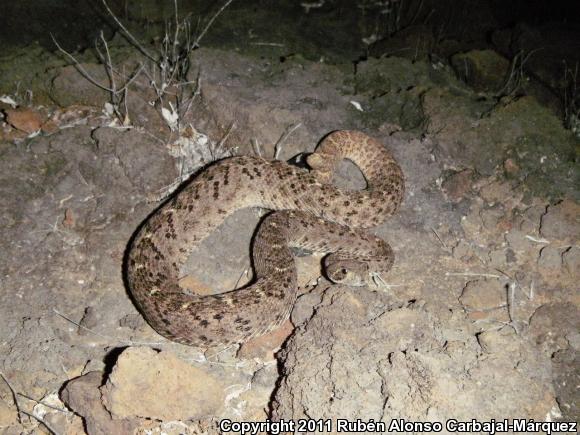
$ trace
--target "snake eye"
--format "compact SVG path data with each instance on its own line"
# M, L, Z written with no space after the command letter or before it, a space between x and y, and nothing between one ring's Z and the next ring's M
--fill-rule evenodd
M336 269L332 274L332 280L336 283L340 283L344 281L348 275L348 271L347 269L343 267L344 268Z

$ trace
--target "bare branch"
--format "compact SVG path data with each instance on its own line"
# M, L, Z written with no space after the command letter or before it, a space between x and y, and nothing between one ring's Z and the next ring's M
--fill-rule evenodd
M113 89L103 85L91 76L82 66L74 56L62 48L58 43L52 34L50 34L53 41L59 50L73 61L75 66L82 75L89 81L94 85L108 92L114 92Z
M138 68L135 71L129 78L125 84L117 91L119 92L124 92L136 79L144 68L144 64L139 64Z
M159 346L164 343L154 342L153 343L147 342L137 342L129 340L119 340L115 338L104 335L92 330L73 320L61 313L57 310L53 308L53 312L58 316L67 321L84 330L102 338L110 342L114 342L126 344L131 345Z
M54 435L61 435L56 430L51 427L48 423L41 418L31 413L24 411L22 411L22 413L36 420L44 426L45 426L50 433Z
M102 2L107 11L119 27L142 54L154 62L158 62L158 60L149 53L131 33L127 29L118 18L114 14L105 0L102 0Z
M301 123L297 123L297 124L289 126L274 146L274 159L278 159L279 154L281 150L283 142L297 129L303 124Z
M194 43L192 48L196 48L199 47L199 44L201 40L205 35L217 17L231 4L233 0L227 0L220 8L212 17L208 22L196 39Z
M15 406L17 411L18 421L21 425L22 424L22 420L21 415L22 412L19 405L17 397L17 394L11 384L2 372L0 372L0 376L4 381L10 390L13 400Z
M230 126L227 132L226 133L219 142L214 148L210 150L212 157L212 159L216 160L216 155L221 152L223 146L227 140L231 133L236 127L236 124L234 120Z
M179 106L180 109L185 103L185 109L181 110L180 111L180 119L184 119L187 114L188 114L192 104L196 97L200 95L201 91L201 73L199 73L195 82L190 82L178 83L178 86L182 86L195 83L196 85L195 89L192 95L188 99L184 99ZM181 94L183 93L183 89L180 93Z
M111 87L113 89L113 93L116 93L116 84L114 76L113 67L113 66L107 41L105 40L103 31L101 29L100 33L100 37L105 48L106 58L106 62L105 64L107 72L109 76Z
M180 27L178 15L178 9L177 0L174 0L174 9L175 27L175 31L173 39L172 56L174 60L178 58L177 48L179 44L179 29ZM176 65L173 65L173 69L176 69Z

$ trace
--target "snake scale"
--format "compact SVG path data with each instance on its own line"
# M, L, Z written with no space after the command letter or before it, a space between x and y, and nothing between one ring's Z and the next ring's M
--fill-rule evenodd
M280 161L269 161L260 157L242 156L227 158L208 167L186 185L178 194L152 214L137 231L128 249L126 268L127 284L135 302L149 324L160 334L173 341L206 349L243 342L274 329L287 319L297 297L297 274L292 249L296 247L327 254L323 261L326 276L334 282L349 285L363 285L370 282L372 275L389 271L395 258L388 243L364 230L379 225L398 209L404 194L404 176L397 162L381 143L359 131L335 131L324 138L307 162L311 169L307 171ZM180 268L191 250L220 225L229 214L246 207L261 207L275 211L265 218L258 229L253 244L254 282L247 287L225 293L201 296L189 293L179 286ZM357 165L367 181L367 189L359 191L344 191L330 184L336 167L345 157Z

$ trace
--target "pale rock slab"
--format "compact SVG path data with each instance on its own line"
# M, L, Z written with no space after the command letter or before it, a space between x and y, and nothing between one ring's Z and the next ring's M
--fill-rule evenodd
M200 419L209 415L217 415L224 402L224 388L221 383L205 370L192 366L169 352L158 352L148 347L134 347L126 350L121 354L106 383L101 389L104 404L115 418L140 417L155 419L164 421Z

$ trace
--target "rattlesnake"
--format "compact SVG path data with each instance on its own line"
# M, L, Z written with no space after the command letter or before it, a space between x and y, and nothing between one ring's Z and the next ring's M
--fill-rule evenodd
M363 230L380 224L398 209L404 195L404 178L401 168L381 143L358 131L337 131L328 135L306 160L312 170L308 172L283 162L248 156L231 157L210 166L197 176L172 199L151 215L136 233L129 247L126 272L128 286L136 304L148 322L159 334L179 343L208 348L242 342L272 330L287 319L295 301L297 292L297 275L291 248L296 247L329 254L324 260L326 274L333 282L354 285L369 283L371 275L389 271L394 257L389 244ZM253 246L254 283L247 287L226 293L204 296L190 294L178 285L180 267L187 258L188 253L224 221L226 217L238 209L257 206L276 211L266 217L258 229ZM330 184L335 169L343 158L353 161L365 176L367 188L361 191L343 191Z

